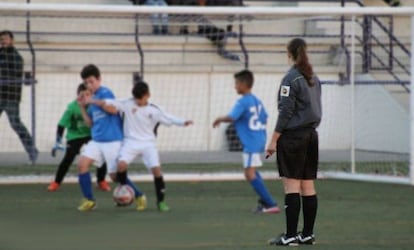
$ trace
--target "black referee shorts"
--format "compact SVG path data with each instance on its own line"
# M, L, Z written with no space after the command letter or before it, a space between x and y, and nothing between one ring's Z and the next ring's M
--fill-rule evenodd
M303 129L290 130L282 133L277 144L277 163L280 177L305 180L311 180L316 179L317 173L319 153L318 140L318 135L315 129L311 128L301 128Z

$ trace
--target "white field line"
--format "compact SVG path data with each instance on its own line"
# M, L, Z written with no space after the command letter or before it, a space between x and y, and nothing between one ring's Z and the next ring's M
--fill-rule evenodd
M165 180L171 182L189 182L212 181L240 181L245 179L243 172L223 172L219 173L165 173L164 176ZM359 181L378 182L384 183L405 184L410 184L409 178L407 177L388 176L368 174L352 174L340 172L318 172L318 178L323 179L335 179ZM0 176L0 184L46 184L52 181L54 177L51 175L22 175L20 176ZM140 182L153 182L153 177L149 174L132 174L129 176L133 181ZM267 180L276 180L280 179L278 173L274 171L261 171L261 176ZM66 183L77 183L78 179L76 176L67 176L64 181Z
M242 172L239 173L235 172L223 172L221 173L164 173L164 179L167 181L178 181L176 182L185 181L193 182L204 181L235 181L244 180L244 176ZM50 175L23 175L21 176L0 176L0 184L32 184L41 183L45 184L53 181L54 176ZM132 174L128 176L131 180L139 182L153 182L153 177L149 174ZM265 171L260 173L264 179L278 179L278 173L269 171ZM78 179L76 176L68 176L64 178L64 183L77 183Z

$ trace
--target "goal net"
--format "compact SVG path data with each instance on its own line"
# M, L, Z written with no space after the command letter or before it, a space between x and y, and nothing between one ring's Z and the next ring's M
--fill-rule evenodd
M171 7L35 4L0 4L0 27L13 32L15 47L24 60L24 68L15 84L21 86L21 99L17 104L21 113L16 114L33 139L40 154L33 168L25 165L30 156L21 139L22 127L12 123L6 106L11 106L3 98L7 83L3 68L17 72L21 70L16 66L7 66L4 62L4 49L0 57L0 85L2 89L0 128L0 175L7 176L22 173L52 175L62 157L61 151L56 158L50 157L50 151L55 142L57 125L68 104L76 98L76 89L81 80L79 73L83 66L92 62L101 69L103 85L110 87L118 98L130 98L132 85L140 78L150 85L152 101L176 116L194 120L194 125L186 128L159 126L157 143L162 163L167 165L166 170L182 176L189 173L241 172L241 150L238 138L230 124L223 124L217 129L212 128L213 119L229 112L238 97L234 89L234 73L247 67L255 73L254 93L262 100L269 115L267 130L270 139L277 117L277 93L281 80L289 67L285 47L290 39L300 36L307 41L310 60L316 73L323 83L323 120L318 130L320 137L320 174L327 177L362 178L369 180L387 180L404 183L410 183L410 91L410 64L411 38L407 28L411 26L411 9L363 8L352 6L347 8L321 7L307 3L311 6L287 7ZM277 176L274 157L265 161L265 169L273 176Z

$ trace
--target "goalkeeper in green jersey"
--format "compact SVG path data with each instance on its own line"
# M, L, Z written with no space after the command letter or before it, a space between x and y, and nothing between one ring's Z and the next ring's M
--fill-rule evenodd
M55 176L55 180L48 186L47 190L52 192L57 191L62 182L64 177L75 158L79 153L82 146L88 142L91 138L90 133L90 128L85 124L81 114L80 107L76 100L69 103L58 124L56 142L52 150L52 156L55 157L58 150L65 151L64 157L59 165ZM107 172L106 163L103 166L97 169L97 182L98 188L104 191L111 191L109 184L104 180ZM83 83L78 85L77 94L91 95L91 93ZM67 143L66 150L62 143L62 139L65 128L67 128L67 132L66 137Z

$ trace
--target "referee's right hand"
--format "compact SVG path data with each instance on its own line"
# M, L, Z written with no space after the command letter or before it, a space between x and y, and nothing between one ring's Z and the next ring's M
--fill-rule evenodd
M265 159L267 159L271 157L276 151L276 150L271 149L267 149L266 152Z
M274 132L272 136L272 138L266 150L266 154L265 158L267 159L268 158L272 155L277 151L277 143L281 135L281 133L279 132Z
M267 159L275 153L276 151L277 142L272 142L274 141L270 142L266 150L266 154L265 158Z

